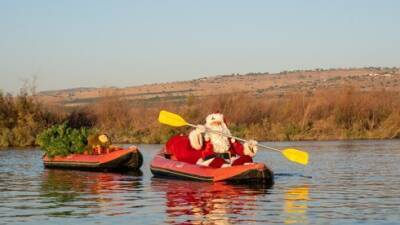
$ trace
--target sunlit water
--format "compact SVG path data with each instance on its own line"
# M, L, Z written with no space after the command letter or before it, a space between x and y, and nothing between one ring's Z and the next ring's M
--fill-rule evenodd
M221 183L214 184L153 178L149 168L149 160L159 149L160 145L140 145L145 161L140 172L120 174L44 169L41 160L41 152L37 150L0 150L0 224L178 224L344 224L400 224L400 141L354 141L352 142L314 142L266 143L273 146L296 146L309 152L311 156L311 163L305 168L288 162L278 154L265 151L259 153L256 157L257 161L266 162L276 173L275 185L271 188L230 185Z

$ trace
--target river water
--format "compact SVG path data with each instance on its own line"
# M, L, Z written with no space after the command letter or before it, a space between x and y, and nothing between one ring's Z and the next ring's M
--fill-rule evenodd
M42 153L37 149L12 149L0 151L0 224L167 224L360 224L400 224L400 141L391 141L303 142L273 142L264 144L277 147L293 146L309 151L311 163L306 167L287 162L279 153L260 151L256 157L257 161L266 162L276 174L274 187L235 185L220 183L211 184L207 183L153 178L149 168L149 162L154 154L160 149L160 145L139 145L144 157L145 162L140 172L118 173L106 173L44 169L41 160Z

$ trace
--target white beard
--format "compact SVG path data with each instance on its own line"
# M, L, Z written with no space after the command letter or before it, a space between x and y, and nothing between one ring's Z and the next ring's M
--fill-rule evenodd
M212 142L214 152L217 153L226 153L229 151L230 147L230 143L229 138L226 137L222 135L210 132L206 135L210 138L211 144ZM206 125L207 128L213 130L224 133L228 135L231 135L230 131L227 127L226 124L221 124L223 125Z

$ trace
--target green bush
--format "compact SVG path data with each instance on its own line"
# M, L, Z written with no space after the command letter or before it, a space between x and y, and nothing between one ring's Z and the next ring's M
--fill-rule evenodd
M84 128L76 129L69 127L66 122L59 125L55 125L45 130L38 135L37 140L37 144L39 144L42 150L46 152L49 157L59 156L65 156L74 153L83 153L87 145L87 139L89 135L90 131L88 128Z

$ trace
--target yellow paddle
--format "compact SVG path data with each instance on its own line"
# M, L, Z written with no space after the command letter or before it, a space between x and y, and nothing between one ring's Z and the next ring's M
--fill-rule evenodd
M308 165L308 153L303 151L292 148L287 148L283 150L278 149L260 144L257 144L257 146L282 153L288 160L304 165ZM188 126L195 127L196 129L197 125L191 124L187 122L179 115L163 110L161 110L158 119L160 123L176 127ZM217 133L244 142L248 141L247 140L229 135L221 132L216 131L209 129L205 131L210 132Z

